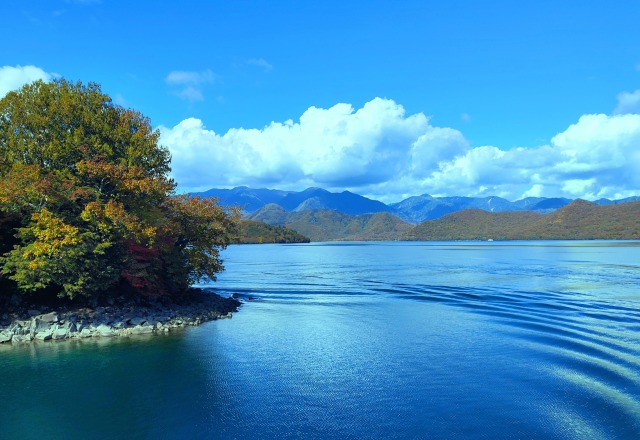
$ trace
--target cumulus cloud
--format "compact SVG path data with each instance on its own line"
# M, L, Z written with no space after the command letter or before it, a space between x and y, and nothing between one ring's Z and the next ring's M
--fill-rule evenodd
M523 197L532 196L583 198L592 200L600 198L621 198L640 194L640 115L631 114L610 116L602 114L581 116L580 120L552 138L550 144L538 147L503 150L490 146L473 148L463 155L442 164L439 170L433 173L420 184L424 187L432 187L435 194L496 195L513 200Z
M199 119L190 118L171 128L161 127L161 142L170 148L173 158L172 164L174 177L183 187L200 188L245 184L265 186L318 185L330 188L355 188L389 181L399 174L408 173L412 176L422 176L438 167L438 161L449 159L466 150L468 145L461 134L454 129L433 127L424 114L406 115L403 107L391 100L376 98L357 110L348 104L337 104L327 109L311 107L300 116L299 121L274 122L261 129L232 129L223 135L208 130Z
M461 132L452 128L433 126L423 113L407 115L401 105L389 99L375 98L357 110L351 104L337 104L327 109L311 107L295 121L274 122L260 129L232 129L221 135L208 129L200 119L189 118L172 127L160 127L161 141L173 153L172 174L182 189L190 191L241 185L298 190L310 186L319 186L332 190L350 190L391 203L416 194L482 196L497 195L512 200L529 196L600 198L620 198L640 194L640 114L605 115L585 115L564 131L553 137L548 145L504 150L494 146L471 147Z
M215 82L216 76L211 70L199 71L173 71L169 73L165 79L165 82L173 87L173 93L177 96L188 101L192 102L204 100L202 89L203 85Z
M622 92L617 96L618 102L616 109L614 110L614 114L626 114L631 113L640 114L640 89L633 92Z
M40 68L32 65L24 66L17 65L19 66L6 66L0 67L0 99L9 92L20 88L24 85L37 80L50 81L54 75L46 72Z

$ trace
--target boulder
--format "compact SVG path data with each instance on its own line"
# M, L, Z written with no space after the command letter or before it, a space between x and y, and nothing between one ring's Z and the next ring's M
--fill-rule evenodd
M148 334L153 332L153 327L145 325L139 325L134 327L133 326L130 331L132 335L144 334Z
M141 317L134 317L126 321L130 324L134 326L139 326L145 323L146 321L146 319Z
M41 331L37 333L36 332L35 339L44 341L52 339L53 335L53 332L50 330L44 330L46 331Z
M34 333L39 333L37 332L45 331L52 328L55 322L56 321L44 321L37 317L33 319L31 327L31 331Z
M11 340L12 343L23 343L31 341L31 338L30 334L22 335L14 334Z
M68 333L68 328L64 327L60 327L53 332L53 339L59 340L64 339L67 337Z
M12 332L8 330L5 330L0 332L0 343L8 342L12 340L13 334Z
M50 323L57 322L59 318L57 313L55 312L51 312L49 313L40 315L35 317L38 320L44 323Z
M105 337L109 337L114 336L114 330L110 327L108 325L102 324L96 328L97 333L101 336Z

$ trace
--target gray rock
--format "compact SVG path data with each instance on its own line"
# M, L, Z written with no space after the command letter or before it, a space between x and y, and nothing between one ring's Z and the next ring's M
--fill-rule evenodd
M109 337L114 336L114 330L110 327L104 324L100 324L96 329L97 333L101 336L105 337Z
M62 327L60 328L59 328L53 332L53 339L59 340L64 339L67 337L68 333L68 328Z
M16 335L18 334L14 335L13 336L11 340L12 343L23 343L31 341L31 337L30 334L22 335Z
M36 319L40 320L42 322L46 323L50 323L57 322L59 318L57 313L55 312L51 312L46 314L42 314L38 316L36 316Z
M50 330L45 330L47 331L43 331L36 333L35 338L35 339L44 341L52 339L53 335L53 332Z
M128 323L134 326L138 326L144 324L146 321L146 319L139 317L135 317L128 320Z
M21 328L25 328L29 329L31 325L32 321L30 320L18 320L14 321L15 324L16 325Z
M5 330L0 332L0 343L8 342L12 340L13 334L14 333L8 330Z
M50 329L54 324L54 322L46 321L44 321L38 318L35 318L32 323L32 324L31 328L32 332L36 333Z
M148 334L153 332L153 327L144 325L140 325L133 327L131 330L131 334L135 335L142 334Z
M16 328L13 330L14 335L31 335L31 332L30 327L22 327L20 326Z
M91 337L92 335L92 331L87 328L83 328L80 333L79 336L79 337L84 338Z

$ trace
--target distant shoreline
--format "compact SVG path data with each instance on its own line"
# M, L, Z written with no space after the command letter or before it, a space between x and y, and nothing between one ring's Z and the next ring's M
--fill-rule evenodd
M124 337L143 334L165 334L175 329L191 326L196 326L208 321L229 318L237 311L241 304L238 300L221 296L208 289L191 289L180 297L134 298L121 296L103 303L84 301L62 301L58 304L40 304L26 301L17 294L9 297L0 309L0 343L9 344L29 343L35 341L52 341L101 337Z

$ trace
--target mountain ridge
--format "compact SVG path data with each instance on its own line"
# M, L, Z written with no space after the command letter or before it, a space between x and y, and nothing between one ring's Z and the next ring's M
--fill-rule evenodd
M477 197L454 196L448 197L436 197L426 194L409 197L399 202L388 204L347 191L336 193L317 187L311 187L301 191L287 191L263 188L255 189L243 186L230 189L213 189L193 194L205 197L217 197L222 205L240 206L246 216L250 216L268 205L275 204L279 206L286 212L299 212L319 210L331 210L355 216L385 212L391 213L407 223L418 224L428 220L434 220L453 213L468 209L478 209L488 212L518 212L529 211L545 214L551 213L575 201L565 198L527 197L513 202L497 196ZM639 195L623 199L613 200L602 198L591 203L602 206L611 205L640 200Z
M333 210L312 210L289 212L277 204L271 204L250 215L249 219L291 229L315 241L353 240L358 241L385 241L404 240L408 241L455 240L541 240L604 239L640 239L640 201L636 201L605 205L600 205L579 199L551 213L545 214L532 211L513 211L489 212L475 207L451 213L437 219L425 221L417 225L412 225L387 212L354 216Z

